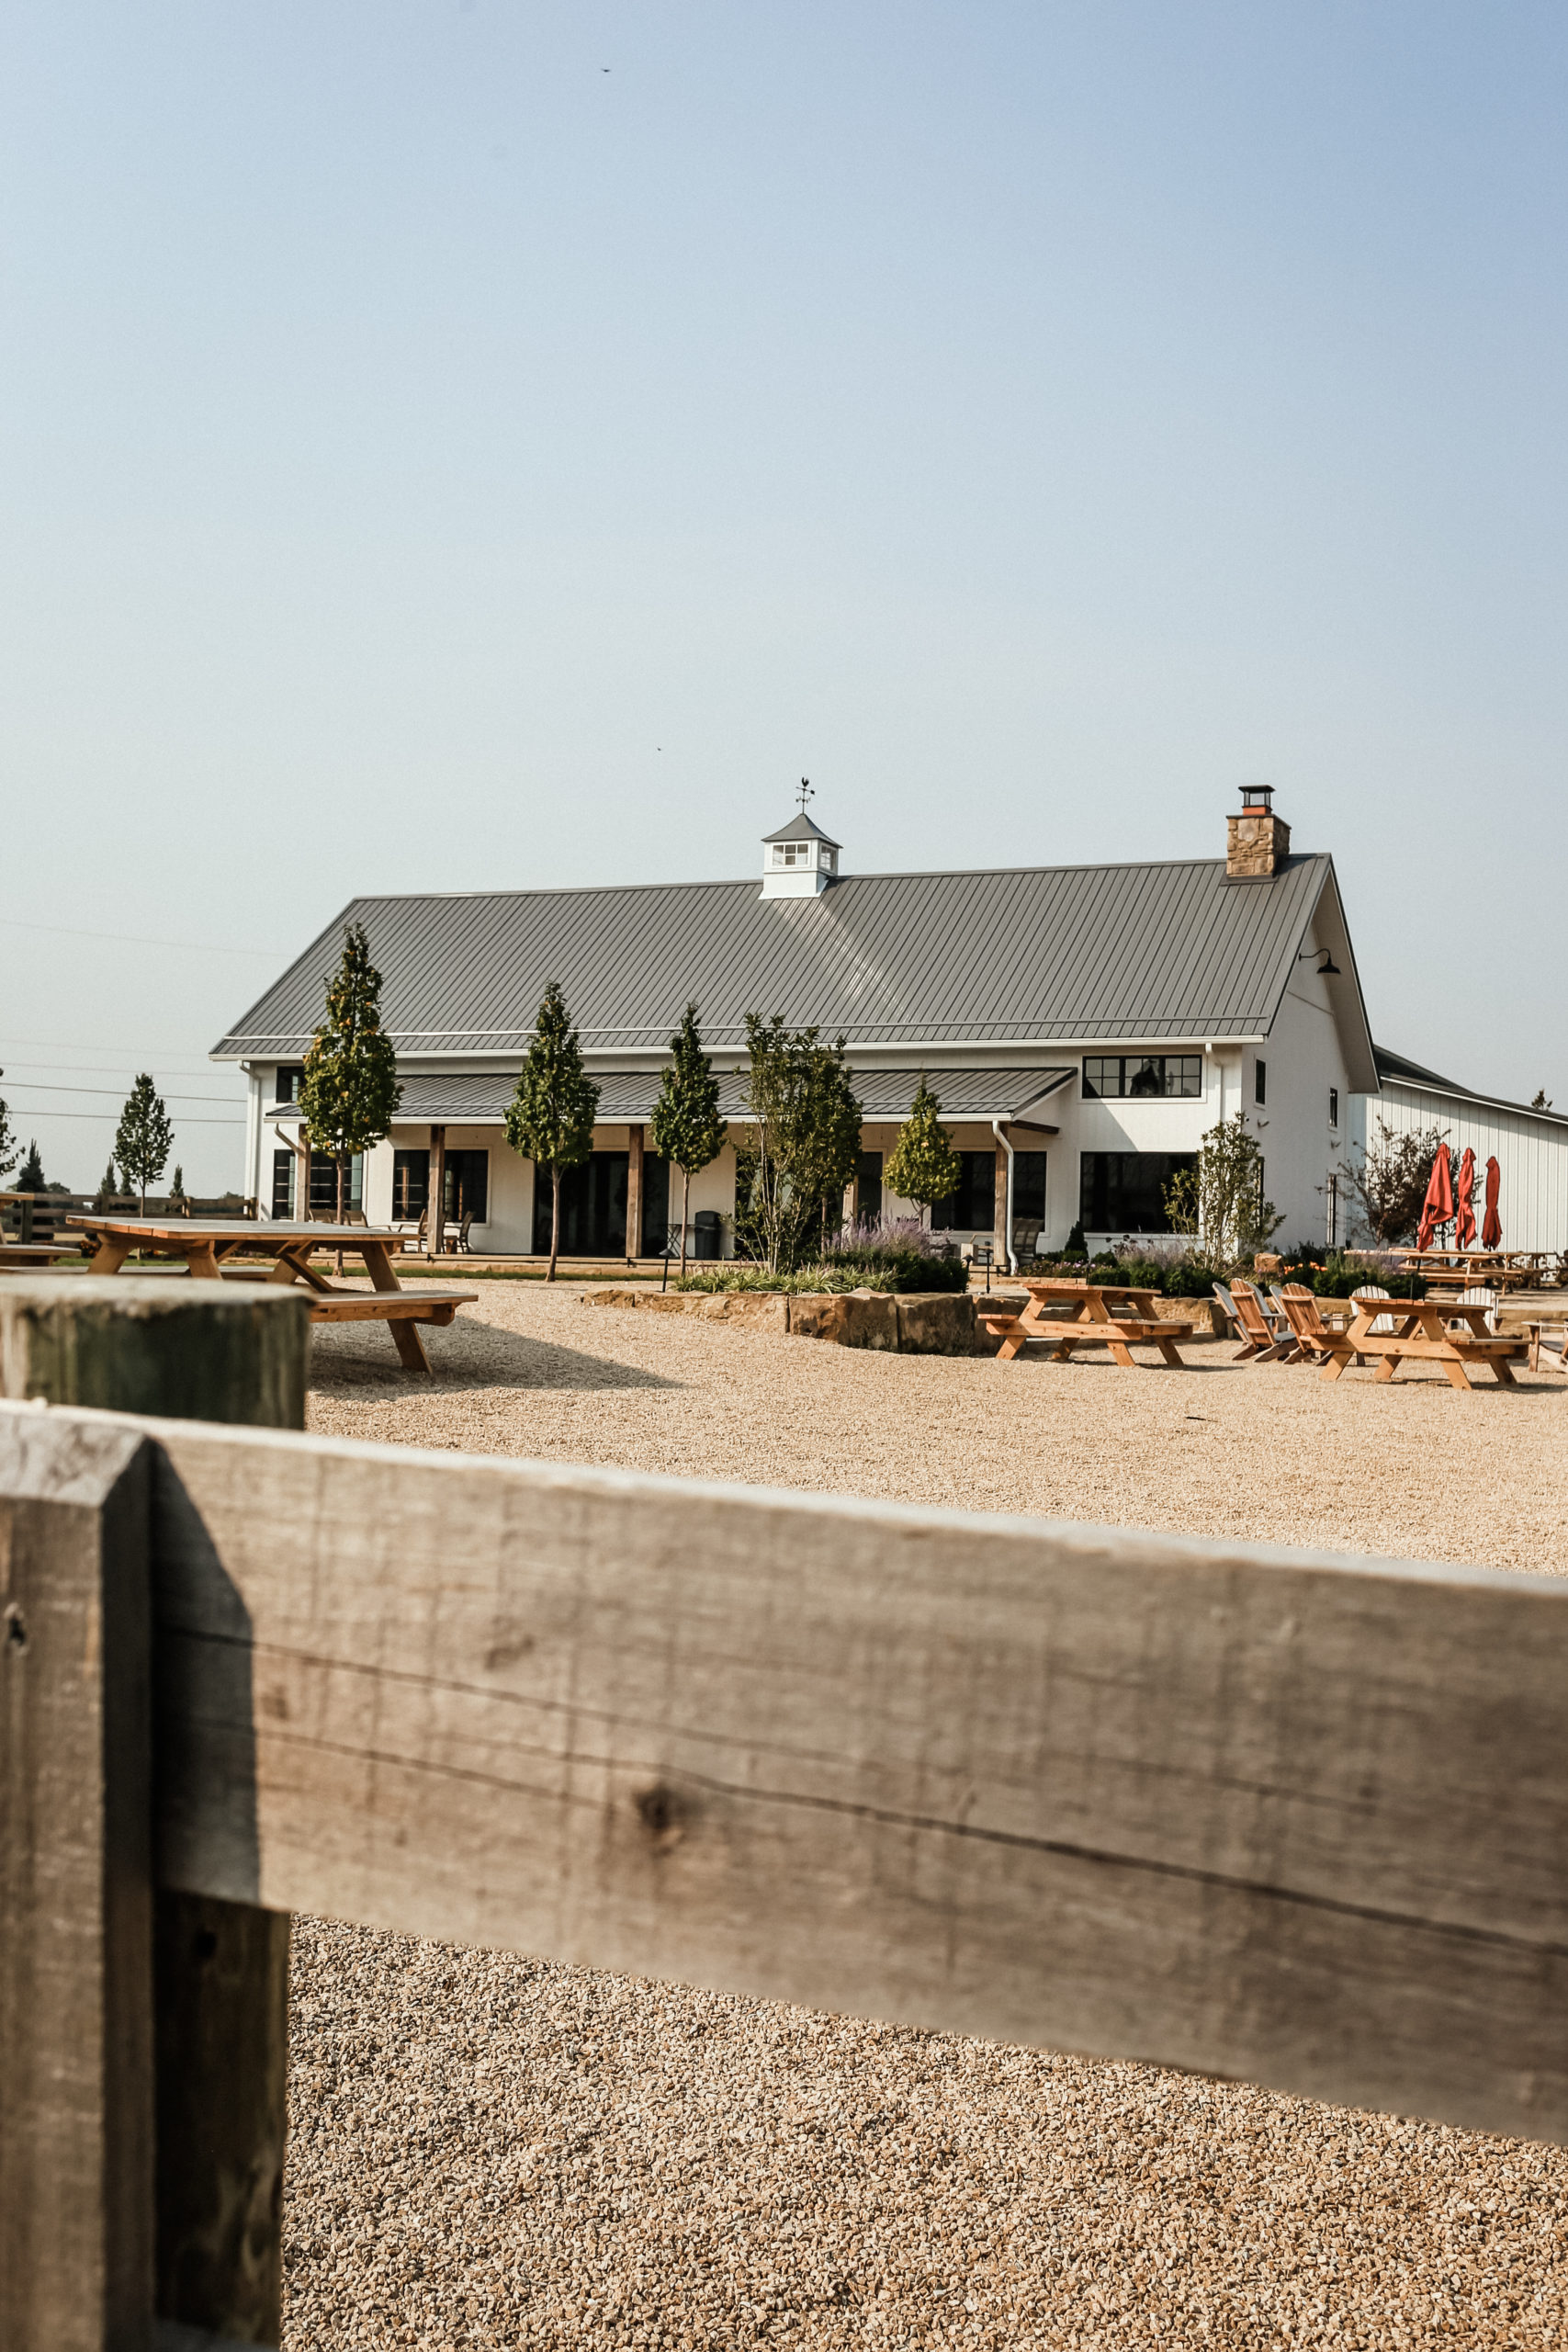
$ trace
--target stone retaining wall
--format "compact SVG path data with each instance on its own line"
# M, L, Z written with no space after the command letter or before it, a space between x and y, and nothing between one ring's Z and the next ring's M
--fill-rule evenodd
M710 1293L641 1292L617 1286L583 1294L586 1305L695 1316L847 1346L890 1351L968 1355L976 1351L976 1301L970 1295L947 1293L897 1295L867 1291L791 1295L756 1292ZM989 1352L989 1339L981 1334L981 1345Z

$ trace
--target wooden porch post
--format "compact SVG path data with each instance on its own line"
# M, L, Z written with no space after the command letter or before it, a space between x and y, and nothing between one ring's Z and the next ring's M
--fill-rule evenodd
M995 1184L996 1201L994 1214L996 1242L995 1257L998 1267L1004 1272L1010 1270L1010 1234L1008 1230L1008 1153L999 1142L995 1152Z
M633 1264L641 1254L643 1206L645 1131L641 1123L629 1125L626 1252L627 1264Z
M432 1125L430 1128L430 1148L427 1193L426 1255L432 1258L439 1256L443 1251L445 1214L446 1129L444 1125Z

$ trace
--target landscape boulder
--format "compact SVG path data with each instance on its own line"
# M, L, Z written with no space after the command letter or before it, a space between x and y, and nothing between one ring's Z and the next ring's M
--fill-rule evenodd
M950 1293L905 1293L891 1299L897 1314L897 1345L900 1351L953 1355L968 1354L974 1351L976 1337L976 1303L972 1295Z

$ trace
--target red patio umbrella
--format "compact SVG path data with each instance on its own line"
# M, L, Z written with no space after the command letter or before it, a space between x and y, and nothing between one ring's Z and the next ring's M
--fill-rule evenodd
M1455 1187L1455 1248L1467 1250L1474 1246L1476 1231L1473 1200L1476 1170L1474 1150L1467 1146L1462 1154Z
M1436 1153L1416 1237L1416 1248L1423 1251L1430 1247L1434 1227L1449 1223L1453 1218L1454 1209L1450 1155L1447 1144L1439 1144Z
M1496 1250L1501 1244L1502 1231L1498 1211L1500 1186L1500 1169L1496 1157L1489 1157L1486 1166L1484 1193L1484 1216L1482 1233L1483 1246L1488 1250Z

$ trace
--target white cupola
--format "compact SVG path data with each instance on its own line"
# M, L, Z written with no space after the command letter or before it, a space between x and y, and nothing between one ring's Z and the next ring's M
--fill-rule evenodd
M802 779L802 808L791 822L765 838L763 876L761 896L764 899L814 897L823 893L837 876L840 847L806 814L806 799L811 797L809 785Z

